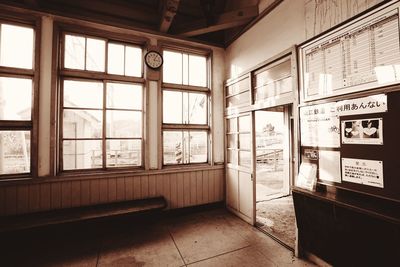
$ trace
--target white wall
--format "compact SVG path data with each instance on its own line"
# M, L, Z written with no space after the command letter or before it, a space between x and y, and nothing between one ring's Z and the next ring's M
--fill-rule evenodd
M243 72L291 47L295 44L299 44L305 40L305 4L304 0L286 0L282 3L234 42L226 49L226 79L237 77L237 75Z

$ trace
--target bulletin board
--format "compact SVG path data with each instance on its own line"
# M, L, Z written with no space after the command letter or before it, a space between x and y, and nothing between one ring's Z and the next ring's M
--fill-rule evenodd
M345 100L321 104L304 106L299 108L300 120L301 163L315 164L317 170L316 175L319 183L389 199L400 202L400 91L394 91L384 94L379 94L356 98L349 98Z

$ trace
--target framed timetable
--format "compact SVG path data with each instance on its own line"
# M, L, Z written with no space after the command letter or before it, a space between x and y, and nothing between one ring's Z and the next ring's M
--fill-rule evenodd
M302 102L314 100L366 90L398 83L400 82L400 61L399 14L400 2L392 1L345 24L323 35L305 43L299 47L300 65L300 86Z

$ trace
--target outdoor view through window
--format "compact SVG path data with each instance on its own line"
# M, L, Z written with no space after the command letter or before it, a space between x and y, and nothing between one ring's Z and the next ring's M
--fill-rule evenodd
M209 130L208 121L208 94L209 94L207 82L207 58L204 56L165 50L164 55L163 78L163 161L165 165L173 164L205 163L208 159L208 134Z
M7 24L0 24L0 68L5 69L0 76L0 175L20 174L31 173L31 146L32 124L33 81L34 71L33 72L34 49L34 30L30 27Z
M133 45L122 43L115 43L109 40L93 37L65 34L64 73L62 83L62 105L63 109L62 122L62 142L63 170L90 169L117 167L142 166L143 85L131 77L142 77L142 48ZM95 78L88 79L87 72L96 73ZM69 75L69 69L79 70L73 75Z

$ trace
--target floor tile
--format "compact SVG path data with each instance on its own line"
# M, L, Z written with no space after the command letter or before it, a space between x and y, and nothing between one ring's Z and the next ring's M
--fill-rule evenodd
M171 237L168 232L155 229L140 230L142 231L129 231L125 234L123 233L115 234L109 238L106 237L103 241L102 249L100 250L99 255L98 266L176 266L180 266L184 265L179 253Z
M186 264L202 260L248 246L250 243L248 242L235 232L234 229L230 228L225 219L217 217L205 217L201 216L196 219L192 219L187 221L178 222L170 224L170 231L180 252L182 255Z
M192 264L187 266L194 267L211 267L215 266L222 267L226 267L230 266L235 267L240 266L253 267L257 267L264 266L262 267L276 266L274 263L266 258L259 252L250 246L239 250L228 253L212 258Z

